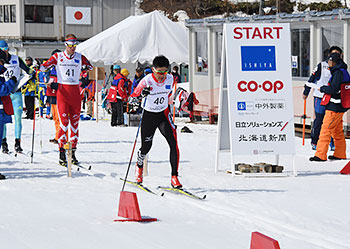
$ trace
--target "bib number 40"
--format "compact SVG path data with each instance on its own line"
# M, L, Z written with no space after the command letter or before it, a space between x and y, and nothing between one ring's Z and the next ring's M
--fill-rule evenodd
M155 99L153 103L157 105L162 104L164 103L165 99L164 97L159 97Z

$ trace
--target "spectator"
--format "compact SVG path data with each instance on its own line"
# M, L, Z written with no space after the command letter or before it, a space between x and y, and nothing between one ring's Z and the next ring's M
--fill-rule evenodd
M25 60L26 65L30 68L30 73L34 76L23 86L22 90L22 94L24 94L24 98L26 110L26 119L31 119L31 121L34 117L34 109L35 97L37 93L37 85L36 76L35 78L37 67L34 67L32 57L27 57Z
M39 84L38 87L38 91L39 109L39 114L42 119L44 115L44 109L46 105L46 93L47 89L46 84L48 81L49 73L47 72L42 72L40 71L39 70L37 79ZM46 109L46 113L48 112ZM47 118L49 118L48 116ZM45 61L44 62L45 64Z
M129 74L129 71L125 68L121 70L121 73L122 77L118 83L117 102L117 125L124 125L124 110L125 112L126 108L124 108L124 103L127 103L128 99L128 91L132 90L131 89L131 84L128 83L130 82L127 78Z
M143 77L145 76L142 68L141 67L137 67L139 68L136 68L134 79L132 85L131 93L129 94L132 94L134 90L137 86Z
M6 62L4 65L7 70L4 75L6 82L13 76L18 80L20 79L21 70L24 70L28 75L30 72L30 70L20 57L13 55L8 52L8 44L4 40L0 40L0 47L5 53L7 57ZM21 142L22 124L23 102L22 94L20 88L15 92L10 95L14 111L15 127L15 143L14 148L16 152L22 152L23 150L20 143ZM6 136L6 125L4 125L2 145L3 149L1 150L7 154L9 152L8 147Z
M181 77L178 72L179 69L178 66L174 66L171 75L172 73L172 77L173 76L176 83L181 83Z
M315 118L313 124L311 135L311 145L313 150L316 150L316 146L318 141L321 128L323 120L325 113L325 106L321 105L321 101L323 97L323 93L318 90L321 86L327 85L331 76L331 72L330 72L327 60L326 61L320 62L317 66L313 71L308 81L308 82L315 83L317 87L314 91L313 95L314 97L314 104ZM311 89L309 86L305 85L304 87L304 91L302 96L305 101L309 94ZM332 53L337 53L342 54L342 50L336 46L332 46L329 51ZM332 152L334 149L334 144L332 138L330 145Z
M79 163L76 157L76 153L79 134L79 129L78 129L81 107L81 101L79 83L79 79L82 68L85 69L92 70L93 68L85 56L75 52L78 42L76 36L73 34L68 34L65 39L66 50L62 52L56 53L48 59L45 63L41 65L40 70L45 71L54 66L56 67L58 87L57 96L57 108L59 116L60 124L59 136L58 140L59 144L59 164L66 167L67 165L66 155L64 147L68 140L66 133L69 123L71 128L70 139L72 146L72 163L77 164Z
M331 54L328 60L328 64L331 72L331 78L328 85L320 87L319 91L325 94L322 100L321 104L324 105L326 110L322 125L315 155L308 160L313 161L327 161L327 156L328 146L332 136L334 140L335 146L334 154L329 156L328 159L335 160L346 159L346 143L343 128L343 120L342 118L347 109L342 107L340 90L341 88L341 84L350 81L350 77L347 70L347 66L341 58L340 53L331 53Z
M151 74L152 73L152 69L150 67L146 67L144 71L145 75Z
M119 82L123 77L124 76L120 73L121 69L119 65L115 65L114 68L113 66L115 75L113 82L111 84L111 88L110 86L106 99L110 102L112 111L111 122L111 126L115 126L120 125L119 121L117 120L118 114L118 109L119 111L117 97L118 90L118 86Z
M2 137L3 129L4 131L4 126L6 123L10 123L12 122L11 115L13 115L13 111L12 102L10 96L9 96L11 92L14 88L17 81L15 77L13 76L8 80L6 82L4 77L0 76L0 99L0 103L2 107L0 110L0 137ZM7 70L4 66L5 63L7 63L7 57L6 53L1 50L0 51L0 74L1 76L5 74ZM0 180L2 180L6 178L5 176L0 173ZM0 146L1 148L1 143Z

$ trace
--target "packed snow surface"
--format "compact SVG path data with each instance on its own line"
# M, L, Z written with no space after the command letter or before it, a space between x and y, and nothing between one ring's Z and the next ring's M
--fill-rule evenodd
M125 176L136 133L138 127L111 127L108 120L80 121L80 141L78 146L77 157L83 166L92 166L92 170L73 170L73 177L68 179L66 169L58 165L58 146L48 142L54 135L54 121L45 119L37 122L36 126L34 163L30 164L30 157L26 155L0 154L0 172L8 178L0 182L0 249L75 249L79 248L90 249L134 248L153 249L215 249L249 249L251 233L257 231L278 240L282 249L337 249L350 248L350 238L349 234L350 220L349 210L350 200L350 176L338 174L348 161L326 162L309 162L308 158L314 154L307 139L304 147L300 138L296 138L295 164L298 171L298 176L262 178L233 177L225 171L230 168L229 153L222 153L219 173L214 173L217 132L217 126L205 124L188 124L186 119L177 119L178 131L186 124L194 133L177 133L180 152L180 180L186 189L198 195L207 195L207 199L203 201L167 193L163 197L149 194L127 185L125 190L136 192L142 216L159 218L157 222L148 223L116 222L119 203L119 197L123 182L119 178ZM157 192L157 186L170 186L169 149L163 136L157 130L149 157L149 176L144 178L144 184ZM22 146L26 154L31 150L32 120L23 120ZM236 156L237 162L253 163L258 162L275 162L275 157L249 156ZM293 156L288 155L280 155L280 165L285 166L285 173L292 173ZM14 145L14 125L10 124L7 131L10 150ZM128 179L134 180L135 152ZM138 138L136 149L141 145Z

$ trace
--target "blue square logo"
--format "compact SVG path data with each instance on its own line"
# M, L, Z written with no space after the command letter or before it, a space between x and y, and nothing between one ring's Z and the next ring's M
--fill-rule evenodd
M241 46L241 55L242 71L276 71L276 61L275 46Z
M74 59L75 64L76 63L79 63L79 60L78 59Z
M245 111L246 109L246 102L237 102L237 110L240 111Z
M167 89L171 89L171 86L170 85L166 85L165 88Z

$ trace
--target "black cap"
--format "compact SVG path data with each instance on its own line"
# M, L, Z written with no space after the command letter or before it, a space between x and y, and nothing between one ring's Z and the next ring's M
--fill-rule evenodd
M29 61L33 62L33 58L29 56L28 57L27 56L25 60L31 60Z
M336 63L341 60L340 55L339 53L333 53L331 54L330 54L329 58L327 59Z

